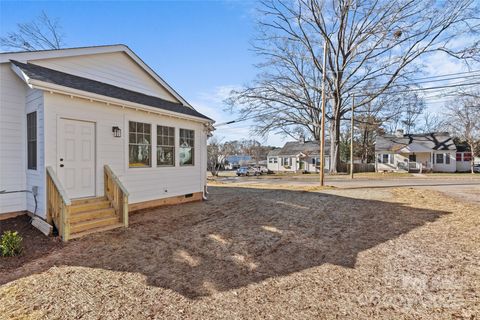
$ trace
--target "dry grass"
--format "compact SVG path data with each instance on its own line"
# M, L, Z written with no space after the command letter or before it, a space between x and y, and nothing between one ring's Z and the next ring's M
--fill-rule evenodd
M72 242L42 258L32 261L18 269L0 273L0 317L26 319L50 318L61 319L147 319L156 318L200 319L213 318L236 319L320 319L348 318L353 319L449 319L453 318L476 319L480 313L480 230L479 207L454 201L437 192L399 188L390 192L374 190L326 190L311 192L286 190L212 187L209 202L162 208L132 216L132 228L102 234Z

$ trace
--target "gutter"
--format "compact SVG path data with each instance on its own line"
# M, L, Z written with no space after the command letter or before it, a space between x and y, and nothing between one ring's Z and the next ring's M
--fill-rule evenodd
M206 124L212 127L215 122L214 120L170 111L158 108L152 107L137 103L123 100L80 90L29 78L20 68L13 64L11 64L11 68L27 85L30 89L38 89L52 93L55 93L102 103L123 108L127 108L148 113L158 114L180 119L186 119Z
M27 83L29 87L38 89L52 93L55 93L97 102L104 103L108 105L117 106L123 108L133 109L133 110L164 115L176 118L185 119L203 123L210 123L212 124L216 121L185 114L173 112L166 110L148 106L136 103L92 93L87 92L67 87L33 79L29 79Z

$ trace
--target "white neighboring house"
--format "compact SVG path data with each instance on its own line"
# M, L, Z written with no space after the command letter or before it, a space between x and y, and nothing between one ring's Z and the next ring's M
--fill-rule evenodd
M293 142L288 142L281 148L275 149L270 151L267 156L267 168L274 172L310 172L312 173L319 172L319 167L320 161L319 157L320 153L320 146L318 142L314 141L291 141ZM329 169L329 156L325 155L325 171ZM325 154L329 153L328 146L325 149Z
M103 46L0 54L0 219L2 214L36 210L32 193L9 192L23 190L38 190L36 214L54 223L64 240L84 234L88 231L128 224L128 212L162 204L201 200L206 183L206 151L207 137L212 129L213 120L198 112L125 45Z
M388 134L377 137L375 146L376 162L376 168L377 172L389 171L402 172L445 172L468 171L470 165L471 153L467 152L457 152L457 148L452 138L448 132L440 132L424 134L403 134L403 130L398 130L396 134L390 135Z

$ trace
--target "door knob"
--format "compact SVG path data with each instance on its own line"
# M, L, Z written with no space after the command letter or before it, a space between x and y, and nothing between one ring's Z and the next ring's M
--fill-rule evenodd
M60 161L63 161L63 158L60 158Z
M60 164L60 167L64 167L64 164Z

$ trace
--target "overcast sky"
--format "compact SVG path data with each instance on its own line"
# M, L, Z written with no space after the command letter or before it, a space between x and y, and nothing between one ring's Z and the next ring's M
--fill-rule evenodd
M43 9L50 17L58 17L63 28L67 47L124 43L133 49L136 53L195 107L219 123L235 119L237 115L225 111L223 102L232 88L236 88L252 80L256 71L253 65L257 59L250 50L250 42L255 31L254 18L255 1L206 1L106 2L16 2L0 1L0 31L2 35L9 31L13 31L17 23L30 21L40 14ZM216 131L216 135L227 140L246 138L255 138L271 145L283 145L284 141L280 136L270 135L266 140L249 135L249 121L236 124L221 127ZM426 75L431 75L458 72L466 69L461 64L439 54L424 60ZM431 110L440 111L443 105L443 100L429 100Z

